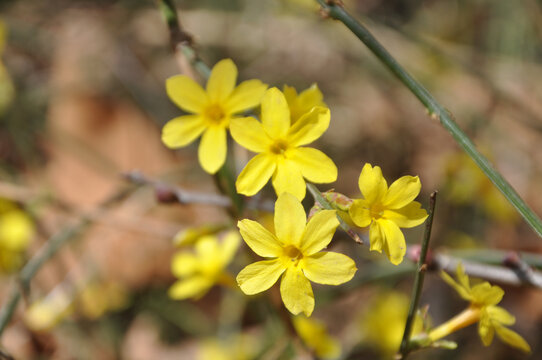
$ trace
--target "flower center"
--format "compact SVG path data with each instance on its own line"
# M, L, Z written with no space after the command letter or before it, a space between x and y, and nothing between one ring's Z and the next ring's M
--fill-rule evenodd
M220 125L223 121L225 117L225 114L221 106L216 104L212 104L214 105L210 105L205 109L204 113L205 117L209 120L211 124L218 125Z
M289 245L284 248L284 255L289 258L293 262L297 262L303 258L303 255L301 251L296 247L292 245Z
M284 153L288 148L288 144L286 141L279 139L280 140L276 140L270 147L270 151L275 154L280 155L284 154Z
M372 205L369 210L372 218L377 219L381 218L385 209L383 205L379 203Z

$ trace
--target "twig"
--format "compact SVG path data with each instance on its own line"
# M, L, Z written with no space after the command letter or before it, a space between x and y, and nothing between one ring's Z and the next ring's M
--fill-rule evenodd
M412 327L414 322L416 312L418 308L420 296L422 291L425 273L427 269L426 258L429 246L436 201L437 193L435 190L430 196L429 213L426 224L423 240L422 242L420 256L417 265L417 270L411 296L411 300L406 322L403 336L400 347L400 359L406 359L409 351L409 341L411 334Z
M450 112L446 109L419 83L413 78L364 26L355 19L341 6L334 1L317 0L326 14L330 17L340 21L352 31L373 53L418 99L426 108L431 118L439 121L452 136L458 144L473 160L493 183L516 209L539 236L542 237L542 222L504 178L476 148L470 139L458 126Z
M508 267L483 264L465 260L460 258L440 253L435 255L431 265L438 269L443 270L451 274L455 274L459 261L464 265L465 273L470 276L482 278L497 283L519 286L531 286L542 289L542 273L538 271L532 270L529 271L529 276L526 277L524 273L516 269L512 269Z
M0 310L0 335L2 334L13 315L16 309L21 296L21 289L29 289L31 280L43 265L58 252L61 247L69 241L77 237L80 233L84 231L91 222L89 218L82 216L76 223L65 228L50 238L32 258L27 263L22 269L17 276L18 280L18 284L13 287L4 304ZM122 200L135 189L132 187L120 191L102 203L100 208L106 208Z
M316 202L317 202L324 208L328 210L335 210L327 200L323 197L321 193L313 184L307 183L306 186ZM364 243L358 234L337 214L337 219L339 220L340 226L356 243L363 245Z
M142 185L148 185L154 187L156 194L157 200L164 203L169 203L176 202L180 204L202 204L223 207L232 207L232 200L228 197L223 195L189 191L149 177L138 171L132 171L123 174L123 177L131 183ZM260 210L269 212L273 212L274 208L273 202L269 201L259 201L251 199L246 202L246 208L253 210Z

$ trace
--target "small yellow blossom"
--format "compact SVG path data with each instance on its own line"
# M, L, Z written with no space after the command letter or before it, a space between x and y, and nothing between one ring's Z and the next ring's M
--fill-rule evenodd
M293 124L305 114L309 112L313 107L317 106L326 108L328 106L323 101L323 95L317 85L313 84L312 86L298 94L295 88L285 85L284 84L283 91L284 95L289 107L290 111L291 123Z
M204 295L212 286L218 283L226 285L232 285L233 279L224 271L233 258L240 244L240 238L238 233L233 231L226 234L221 244L217 237L209 235L201 238L195 243L195 253L184 251L177 253L172 260L172 273L181 279L169 288L169 296L176 299L183 299L192 298L197 299Z
M272 184L278 196L287 191L301 200L305 197L306 189L304 178L315 183L329 183L335 181L337 177L337 169L333 161L322 152L316 149L302 146L311 143L322 135L328 129L330 118L330 110L323 107L314 107L309 112L304 114L295 124L291 125L290 112L286 100L281 91L276 88L268 89L262 100L261 111L262 123L253 118L232 119L230 127L232 137L241 145L249 150L259 154L250 160L240 174L236 182L237 192L249 196L256 194L272 177Z
M13 203L4 199L0 199L0 269L6 272L10 272L17 269L22 265L25 251L29 245L35 231L34 226L29 216L21 210Z
M421 190L421 184L418 177L404 176L395 181L389 188L379 166L372 167L367 162L363 168L358 181L359 187L364 198L355 200L350 207L349 214L355 224L360 227L370 226L369 236L370 240L370 249L379 252L384 251L392 263L396 265L401 263L406 252L406 245L404 236L400 229L414 227L424 222L428 215L419 202L413 201Z
M299 315L293 318L293 324L295 329L303 341L309 348L313 350L316 356L323 359L337 359L341 354L341 347L339 342L329 335L324 324L319 321Z
M24 317L25 322L29 328L35 331L48 331L58 324L73 312L73 297L70 291L65 288L65 286L61 285L50 292L47 296L40 300L33 302L26 311Z
M338 285L348 281L353 277L357 269L353 260L343 254L320 251L329 244L339 223L334 210L323 210L317 214L307 223L305 212L299 200L289 193L282 193L276 202L274 220L275 234L271 233L258 223L247 219L238 222L241 235L250 248L258 255L269 259L251 264L244 268L237 276L237 282L243 292L248 295L260 293L270 288L282 274L280 289L282 299L287 309L295 315L303 312L306 316L310 316L314 308L314 298L312 288L309 280L318 283L332 285Z
M77 299L80 311L86 318L93 319L101 318L106 312L119 310L125 308L128 304L129 300L128 296L127 289L117 282L106 282L92 281L86 285L77 295Z
M236 334L225 339L209 338L200 342L197 360L248 360L256 358L256 356L260 346L260 342L258 338L251 334Z
M238 114L259 105L263 94L267 86L259 80L251 80L245 81L235 87L237 76L237 68L231 59L225 59L218 62L213 68L205 90L200 85L190 78L184 75L177 75L170 78L166 81L167 94L176 105L187 112L194 114L177 117L169 121L162 130L162 141L170 148L178 148L188 145L203 133L198 152L199 162L204 170L212 175L221 168L225 161L227 150L226 132L232 118Z
M468 278L461 263L457 266L457 282L447 274L442 271L441 275L446 282L455 289L462 298L470 302L470 306L464 311L445 323L432 330L429 334L429 338L433 341L440 339L462 328L472 324L478 321L478 332L484 345L489 347L494 337L495 333L504 342L512 346L520 349L526 352L530 352L530 346L520 335L506 327L515 323L515 317L503 308L495 305L499 303L504 295L504 291L499 287L486 282L471 286Z

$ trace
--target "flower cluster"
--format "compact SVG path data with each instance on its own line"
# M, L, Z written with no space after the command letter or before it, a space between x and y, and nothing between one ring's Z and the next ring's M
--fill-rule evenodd
M329 126L331 115L316 84L299 93L293 88L285 85L282 91L275 87L269 88L258 80L245 81L235 88L237 69L230 59L219 61L213 68L205 90L187 76L179 75L168 79L166 85L168 95L180 108L192 114L173 119L163 128L162 139L166 145L173 148L185 146L203 133L199 149L199 161L206 172L215 173L224 165L226 156L226 129L238 144L256 154L239 173L235 185L238 193L248 196L256 195L270 180L277 196L274 214L274 234L255 221L246 219L239 221L238 226L243 239L255 253L267 259L246 266L237 276L237 283L244 293L250 295L265 291L281 278L280 293L286 308L294 314L303 313L308 316L314 311L314 298L310 281L323 284L338 285L350 280L356 271L355 262L345 255L322 251L330 242L339 223L338 216L347 216L359 227L370 227L371 249L385 252L393 264L400 264L407 248L400 227L412 227L422 223L428 215L414 199L420 191L421 185L417 177L405 176L393 183L389 188L378 166L365 165L358 181L364 198L352 201L338 211L320 209L308 222L301 202L306 196L306 180L315 183L330 183L336 181L338 173L337 167L329 157L318 149L307 146L322 136ZM170 290L170 296L179 299L200 297L215 283L224 281L224 269L234 254L234 239L231 233L220 246L214 236L205 236L199 240L192 236L182 236L184 244L195 242L195 253L181 252L174 257L172 270L180 279ZM247 116L242 113L258 106L260 111Z

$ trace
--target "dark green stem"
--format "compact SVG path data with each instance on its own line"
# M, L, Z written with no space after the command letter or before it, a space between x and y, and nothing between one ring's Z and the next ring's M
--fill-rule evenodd
M403 336L400 347L401 360L407 357L409 350L409 341L417 309L418 309L419 301L423 285L425 273L427 269L426 258L429 246L436 201L437 192L435 190L430 197L429 214L427 220L419 258L417 264L417 270L411 296L411 300Z
M452 136L462 149L466 152L534 230L542 238L542 222L504 178L476 148L466 134L462 131L454 120L452 114L446 109L419 83L411 76L364 26L355 19L341 6L335 1L316 0L330 17L340 21L350 29L373 53L420 101L426 108L431 118L439 121L442 125Z

